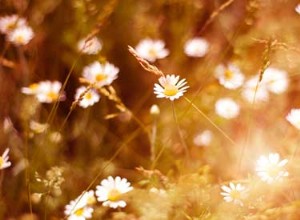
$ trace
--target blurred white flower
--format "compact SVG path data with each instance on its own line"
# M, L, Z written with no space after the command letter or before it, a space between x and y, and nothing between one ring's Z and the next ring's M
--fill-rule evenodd
M168 50L163 47L165 47L165 43L161 40L154 40L147 38L139 42L135 49L138 55L143 58L151 62L155 62L157 59L161 59L164 58L169 55L169 51Z
M184 46L184 51L187 56L194 57L202 57L206 55L209 48L209 44L208 41L203 38L199 37L195 37L187 41Z
M265 85L268 90L273 93L278 94L284 93L287 89L289 84L288 76L287 72L282 70L270 67L265 70L263 75L262 82L260 83L265 84Z
M122 199L122 195L132 190L134 188L130 186L130 184L126 178L121 178L118 176L114 178L110 176L106 179L102 180L100 185L96 186L96 193L97 199L99 202L103 202L102 206L107 206L113 208L124 207L128 204Z
M227 119L231 119L236 117L239 115L240 107L233 99L229 98L222 98L218 100L215 105L215 110L218 115L222 117Z
M100 99L100 95L93 89L89 89L91 90L87 91L87 87L83 86L81 87L80 87L76 90L75 99L76 100L78 100L83 93L85 93L84 94L78 104L80 106L84 108L86 108L93 105L99 101Z
M40 87L39 83L34 83L30 85L28 86L30 87L22 87L21 92L28 95L36 95L39 91Z
M9 155L8 157L9 149L10 148L6 148L3 154L2 155L1 157L0 155L0 169L4 169L9 167L11 166L11 162L9 160Z
M33 30L28 26L22 26L13 30L9 33L7 37L9 41L16 45L25 45L29 43L29 42L34 36Z
M43 133L45 131L49 128L49 124L45 123L41 123L31 120L29 126L32 131L36 133Z
M36 98L37 98L39 102L44 103L50 103L54 102L58 100L62 100L64 99L64 95L60 95L60 90L62 85L60 82L56 81L53 82L49 81L41 81L43 82L39 82L38 90L36 94Z
M152 187L149 191L152 193L154 193L160 196L165 197L167 196L166 190L163 189L159 189L155 187Z
M196 146L209 146L212 140L213 135L211 131L209 130L204 130L204 131L198 134L194 137L193 142Z
M255 102L259 102L266 101L269 99L269 94L265 84L261 83L258 83L258 79L259 79L258 76L254 76L246 82L243 88L242 93L243 98L250 103L252 103L255 96ZM258 88L257 85L257 83L258 84Z
M263 181L268 183L269 184L273 183L275 181L282 180L282 178L286 177L290 174L284 169L284 167L288 162L288 160L286 159L280 161L280 157L278 153L271 153L267 156L260 156L260 157L257 161L256 166L256 170L257 174L262 180Z
M109 63L102 64L97 61L96 61L91 64L87 66L83 69L83 77L87 80L92 84L95 84L95 86L100 87L104 86L109 85L118 77L119 69L113 65Z
M93 55L98 53L102 48L102 44L98 38L97 37L93 37L89 39L87 38L82 39L79 41L77 46L79 51L86 54Z
M293 108L292 110L291 108L291 110L286 117L286 120L290 122L293 126L300 130L300 109Z
M230 181L229 186L224 185L220 187L223 191L221 194L226 202L232 202L235 204L243 206L243 202L242 202L245 197L248 190L247 191L246 187L240 184L239 183L235 185L235 184L231 182Z
M300 13L300 4L297 4L295 8L295 10L299 15Z
M0 18L0 32L4 34L8 34L13 30L17 28L19 28L27 25L27 23L25 19L23 18L21 18L17 15L8 15L10 16L5 16Z
M224 86L225 88L234 90L235 89L239 88L243 83L245 78L243 74L238 67L233 64L228 64L227 66L221 65L217 66L216 70L215 71L215 76L218 80L220 84Z
M181 79L179 82L179 76L171 75L167 75L164 77L160 77L159 80L159 84L155 83L154 88L154 94L158 95L155 97L160 98L167 98L171 100L172 101L179 98L179 97L183 96L183 94L189 86L186 86L187 83L185 79Z
M89 191L85 192L78 197L74 200L72 200L69 204L65 206L65 210L64 212L67 217L68 220L83 220L91 218L94 210L91 206L92 205L96 202L93 189Z

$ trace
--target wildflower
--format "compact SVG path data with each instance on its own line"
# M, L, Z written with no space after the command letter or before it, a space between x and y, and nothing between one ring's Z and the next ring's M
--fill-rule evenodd
M68 220L83 220L91 218L94 210L91 206L92 205L96 202L93 189L89 191L85 192L78 197L74 200L72 200L69 204L65 206L65 215L68 216Z
M87 80L92 84L95 84L95 86L100 87L108 85L110 85L118 76L119 69L113 65L109 63L101 64L97 61L87 66L83 69L83 77Z
M179 97L183 96L183 94L189 86L186 86L186 79L181 79L179 82L179 76L171 75L167 75L167 76L159 78L159 84L156 83L154 87L154 94L158 95L155 97L160 98L168 98L172 101L179 98Z
M231 119L236 117L239 115L240 107L235 101L230 98L222 98L218 100L215 105L215 110L218 115L222 117L227 119Z
M193 38L187 41L184 46L184 51L187 56L194 57L202 57L207 54L208 48L209 48L209 44L206 39L199 37L195 37L197 38Z
M91 55L96 54L102 49L102 44L98 39L97 37L93 37L91 38L86 38L82 39L79 41L77 46L79 51L83 53Z
M98 102L100 100L100 96L95 90L91 89L87 91L87 87L82 86L76 90L75 99L77 101L84 92L84 94L81 98L79 102L79 106L83 107L84 108L88 108L86 107L91 106Z
M229 66L220 65L216 68L215 73L216 78L218 79L220 84L224 86L225 88L230 89L236 89L240 87L243 83L245 78L238 67L232 64L227 65Z
M245 198L247 190L246 190L245 186L244 186L240 184L239 183L235 185L234 183L230 182L229 185L229 187L225 185L221 186L221 189L225 192L221 192L221 194L224 198L223 199L227 202L232 202L235 204L243 206L243 204L242 200Z
M44 103L50 103L54 102L58 100L62 100L64 98L63 94L61 97L60 95L61 83L57 81L52 82L50 81L43 81L41 82L40 82L38 87L39 87L36 94L36 98L37 98L39 102Z
M2 155L1 157L0 155L0 169L4 169L9 167L11 166L11 162L9 160L9 155L8 157L9 149L10 148L6 148L3 154Z
M169 55L169 51L168 50L163 47L165 47L165 43L161 40L154 40L147 38L138 43L135 49L138 55L143 58L151 62L155 62L157 59L161 59L164 58Z
M300 4L297 4L296 8L295 6L295 10L299 15L300 13Z
M256 167L257 174L262 180L263 181L268 183L269 184L274 183L272 182L280 180L284 177L288 176L289 174L284 168L284 167L288 162L288 160L286 159L280 161L280 157L278 153L271 153L267 156L262 156L257 160Z
M265 70L263 75L262 82L270 92L277 94L279 94L283 93L287 90L289 83L288 76L287 72L282 70L270 67Z
M103 206L108 206L112 208L122 207L122 208L126 206L126 202L122 199L122 194L124 194L132 190L134 188L130 186L130 184L125 177L121 179L118 175L116 178L114 178L110 176L108 178L101 181L101 185L96 186L96 193L97 199L99 202L103 202Z
M196 146L206 146L210 145L210 144L212 140L212 132L210 130L206 130L198 134L194 137L193 141Z
M269 98L269 94L265 84L261 83L258 83L259 78L257 77L259 76L254 76L256 77L253 77L246 82L243 88L242 93L243 98L250 103L251 103L255 100L257 102L267 101Z
M8 34L13 30L20 27L25 26L26 26L27 21L23 18L21 18L17 15L8 15L10 16L5 16L0 18L0 32L4 34Z
M300 130L300 109L293 108L286 117L287 120L295 127Z
M34 37L34 34L32 30L29 26L22 26L20 27L19 27L10 32L7 37L9 41L16 45L24 45L28 44L30 40Z

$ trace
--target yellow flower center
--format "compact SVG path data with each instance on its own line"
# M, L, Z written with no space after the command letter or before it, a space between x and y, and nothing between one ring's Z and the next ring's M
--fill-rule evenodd
M96 202L96 200L94 196L92 196L88 198L87 204L90 205L97 203Z
M164 86L164 94L167 96L173 96L177 94L179 90L178 89L175 85L168 84Z
M85 95L85 99L89 99L88 100L92 99L92 95L91 92L87 92Z
M232 190L230 193L231 198L234 199L240 199L241 195L239 191L235 190Z
M24 43L24 37L21 35L17 35L19 36L16 36L15 42L23 44L21 43Z
M108 194L108 200L112 201L116 201L120 199L121 194L119 190L115 189L112 189Z
M149 51L148 51L150 56L155 57L157 56L157 53L155 49L154 48L150 48Z
M74 214L77 216L82 216L84 212L84 209L82 208L79 209L74 212Z
M280 168L274 165L272 167L272 165L267 169L267 173L270 177L274 177L278 176L279 172L280 172Z
M52 100L52 101L57 99L58 98L58 94L52 91L51 91L47 93L47 97Z
M98 73L96 76L96 81L99 82L103 81L103 80L107 79L107 75L103 73Z
M224 73L225 79L229 80L232 79L233 75L234 75L233 72L227 69L227 71L226 69Z
M2 167L4 163L4 161L3 157L0 156L0 167Z

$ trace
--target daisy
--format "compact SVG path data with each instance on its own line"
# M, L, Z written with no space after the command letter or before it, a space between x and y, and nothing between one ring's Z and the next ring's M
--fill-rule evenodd
M64 98L63 94L61 97L60 94L60 90L62 85L60 82L56 81L53 82L49 81L43 81L39 83L39 88L37 94L36 92L36 97L40 103L50 103L54 102L58 100L62 100Z
M20 27L19 27L10 32L7 37L9 41L16 45L24 45L28 44L30 40L34 37L34 34L32 30L29 26L22 26Z
M11 166L11 162L9 160L9 155L8 157L9 149L10 148L6 148L3 154L2 155L1 157L0 155L0 169L4 169L9 167Z
M238 88L243 84L245 76L244 78L244 76L238 67L232 64L228 64L227 66L221 65L218 66L215 71L215 76L218 80L220 84L224 86L225 88L234 90Z
M296 8L295 6L295 10L299 15L300 13L300 4L297 4Z
M82 39L79 41L77 46L79 51L83 53L91 55L96 54L102 49L102 44L97 37L94 37L90 38L86 38Z
M102 64L97 61L96 61L91 64L87 66L83 69L83 77L87 80L92 84L95 84L95 86L100 87L108 85L110 85L118 76L119 69L113 65L109 63Z
M293 108L286 117L287 120L295 127L300 130L300 109L297 109Z
M25 26L26 26L27 21L23 18L21 18L17 15L11 15L9 16L5 16L0 18L0 32L4 34L8 34L9 33L13 30L20 27Z
M186 79L181 79L179 82L179 76L171 75L167 75L164 77L160 77L159 80L159 84L155 83L154 88L154 94L158 95L155 97L160 98L167 98L171 100L172 101L179 98L179 97L183 96L183 94L189 86L186 86L187 82L186 83Z
M257 160L256 167L257 174L262 180L263 181L268 183L269 184L273 183L275 181L280 180L284 177L288 176L289 174L284 168L284 167L288 162L288 160L286 159L280 161L280 157L278 153L271 153L267 156L262 156Z
M114 178L110 176L108 178L101 181L101 184L96 187L96 193L97 199L99 202L103 202L102 206L107 206L113 208L124 207L128 204L122 199L122 194L124 194L132 190L134 188L130 186L130 184L126 178L121 178L118 176Z
M262 82L270 92L277 94L279 94L283 93L287 90L289 83L288 76L287 72L282 70L270 67L265 70L263 75Z
M250 103L252 103L255 96L255 102L260 102L267 101L269 98L269 93L264 83L258 83L258 78L258 76L254 76L246 82L243 88L242 93L243 98ZM258 87L257 88L257 83L258 85Z
M202 57L207 54L207 52L209 47L209 43L203 38L199 37L195 37L187 41L184 46L184 51L187 56L194 57Z
M242 200L245 198L247 190L246 191L246 187L240 184L239 183L235 185L235 184L231 182L230 181L229 186L224 185L220 187L223 191L221 194L226 202L232 202L235 204L243 206L243 204Z
M169 55L169 51L168 50L163 47L165 47L165 43L161 40L154 40L147 38L138 43L135 49L138 55L143 58L151 62L155 62L157 59L161 59L164 58Z
M91 206L92 205L96 202L93 189L89 191L85 192L74 200L72 200L69 204L65 206L65 210L64 212L67 217L68 215L68 220L83 220L91 218L94 210Z
M81 99L78 104L82 107L85 108L86 108L93 105L99 101L100 100L100 96L95 90L91 89L88 91L87 92L87 87L82 86L76 90L75 99L77 101L84 92L83 98L82 96Z
M228 119L232 119L238 116L239 115L240 107L235 101L230 98L222 98L218 100L215 105L215 110L218 115L224 118Z
M210 145L210 142L211 144L213 134L212 133L210 130L206 130L198 134L194 137L193 142L196 146L206 146Z

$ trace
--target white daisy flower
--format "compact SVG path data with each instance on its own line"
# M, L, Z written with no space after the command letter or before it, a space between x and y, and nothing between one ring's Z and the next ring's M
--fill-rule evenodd
M11 166L11 162L9 160L9 155L8 157L9 149L10 148L6 148L3 154L2 155L1 157L0 155L0 169L4 169L9 167Z
M299 15L300 13L300 4L297 4L296 8L295 6L295 10Z
M82 39L79 41L77 46L79 51L86 54L93 55L98 53L102 48L102 44L97 37L93 37L89 39L87 38Z
M234 90L235 89L239 88L243 83L245 78L243 74L238 67L232 64L228 64L226 67L223 65L218 65L215 71L215 76L218 80L220 84L224 86L225 88Z
M211 131L210 130L206 130L198 134L194 137L193 142L196 146L209 146L212 140L213 135Z
M49 81L43 81L41 82L40 82L38 87L39 87L37 94L36 92L36 97L40 103L50 103L54 102L58 100L63 100L64 96L60 96L60 90L62 85L60 82L56 81L53 82Z
M300 130L300 109L293 108L292 110L291 108L291 110L286 117L287 120L295 127L299 130Z
M64 212L65 214L68 218L68 220L83 220L91 218L94 210L91 206L91 205L95 204L96 200L94 195L94 191L92 190L91 190L84 193L78 197L74 200L72 200L69 204L65 206L65 210Z
M168 50L163 47L165 47L165 43L161 40L154 40L147 38L139 42L135 49L138 55L143 58L151 62L155 62L157 59L161 59L164 58L169 55L169 51Z
M106 179L102 180L100 185L96 186L96 193L97 199L99 202L103 202L102 206L107 206L115 209L116 208L120 207L122 208L126 206L126 202L122 199L122 194L124 194L132 190L134 188L130 186L130 184L126 178L121 178L118 176L114 178L110 176Z
M78 100L80 96L84 93L85 93L84 95L78 103L80 107L86 108L93 105L99 101L100 100L100 96L95 90L91 89L90 90L86 92L87 88L87 87L82 86L76 90L75 99L76 100Z
M266 182L270 184L276 181L282 180L282 178L286 177L290 174L284 169L284 167L288 162L288 160L286 159L280 161L280 157L278 153L271 153L267 156L261 156L257 161L256 166L256 170L257 174L262 180L262 181Z
M269 98L269 94L265 84L261 83L258 84L258 88L257 85L258 81L258 76L254 76L246 82L243 88L242 93L243 98L250 103L252 103L254 99L254 95L255 97L255 102L263 102L268 100ZM256 89L257 86L257 90Z
M235 184L231 182L230 181L229 186L224 185L220 187L223 191L221 194L226 202L232 202L235 204L243 206L243 200L246 196L247 191L246 187L240 184L239 183L235 185Z
M287 90L289 83L288 76L287 72L282 70L270 67L265 70L263 75L262 82L270 92L277 94L279 94L283 93Z
M179 82L179 76L171 75L167 75L164 77L160 77L159 80L159 84L156 83L154 86L154 94L158 95L155 97L160 98L167 98L171 100L172 101L179 98L179 97L183 96L183 93L186 92L187 88L189 88L189 86L186 86L187 82L186 83L186 79L181 79Z
M184 51L187 56L194 57L202 57L206 55L209 48L209 44L208 41L203 38L199 37L195 37L187 41L184 46Z
M218 115L224 118L228 119L232 119L238 116L240 111L240 107L233 99L229 98L222 98L218 100L215 105L215 110Z
M7 37L9 41L16 45L25 45L29 43L29 42L34 36L33 30L28 26L22 26L13 30L9 33Z
M105 85L110 85L118 76L119 69L113 65L109 63L101 64L97 61L96 61L91 64L87 66L83 69L83 77L91 83L98 87L107 86Z
M17 15L12 15L8 16L5 16L0 18L0 32L4 34L8 34L13 30L17 28L19 28L23 26L26 26L27 24L26 20L23 18L21 18Z

